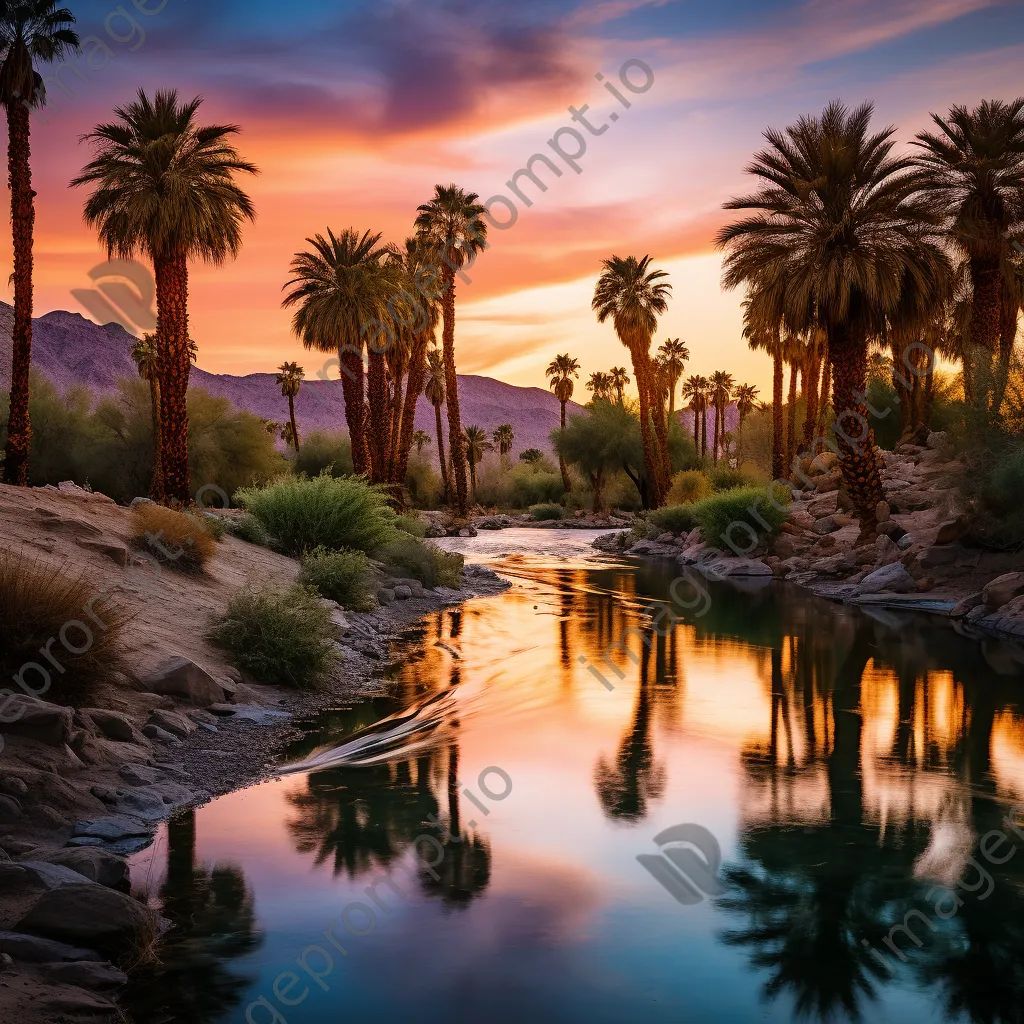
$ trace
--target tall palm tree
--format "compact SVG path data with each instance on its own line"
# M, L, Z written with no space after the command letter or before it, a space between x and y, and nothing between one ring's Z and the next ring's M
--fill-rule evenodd
M586 385L587 390L591 391L594 400L607 399L612 389L611 379L610 375L601 371L596 371L591 373Z
M700 381L702 391L701 414L700 430L701 436L701 457L706 459L708 446L707 441L707 429L706 414L709 408L713 405L714 385L710 379L702 376L697 379Z
M3 478L6 483L26 487L31 438L29 407L29 382L32 345L34 193L32 187L30 157L30 111L45 104L45 89L36 65L52 62L79 48L79 38L71 28L76 19L68 9L58 8L54 0L5 0L0 6L0 100L5 106L9 132L8 154L14 266L14 320L12 330L12 361L8 432L4 457Z
M751 350L768 352L773 361L772 432L772 480L779 480L788 475L784 460L783 405L784 364L783 357L782 330L783 318L772 306L771 297L765 290L753 287L744 301L744 335Z
M796 444L796 428L799 376L804 365L806 351L803 334L788 332L783 337L783 357L789 368L789 382L787 406L785 461L788 467L792 467L794 458L798 456Z
M505 463L512 449L515 439L514 427L510 424L500 424L493 432L492 438L494 443L498 448L501 459Z
M282 301L284 308L296 307L292 320L292 329L308 350L338 353L346 419L351 445L354 473L365 475L370 470L365 411L362 326L378 318L388 296L389 276L382 265L387 250L380 246L381 235L365 231L362 235L350 227L336 234L329 228L326 237L318 234L306 239L311 248L295 255L290 268L292 277L284 287L291 289Z
M658 350L664 360L664 366L668 376L669 398L669 417L674 416L676 388L683 372L685 363L690 357L688 346L678 338L673 339L667 339L660 345Z
M547 367L545 372L549 380L549 385L560 402L560 427L564 430L566 426L566 404L572 397L574 390L573 378L579 378L579 361L568 354L563 354L555 357ZM571 492L571 483L564 458L559 453L559 463L563 486L566 492Z
M424 391L435 412L436 432L440 469L446 502L451 503L451 491L447 460L445 454L441 413L441 406L445 403L446 397L445 370L442 352L435 348L428 352L427 361L428 367Z
M493 449L493 445L490 440L485 429L474 425L468 425L464 431L464 447L469 466L472 489L472 498L475 503L477 482L476 475L476 468L487 452Z
M236 173L258 174L256 166L242 159L229 140L241 130L236 125L198 125L196 118L202 98L180 103L176 91L158 91L153 100L141 89L136 100L115 110L116 121L98 126L83 138L95 145L95 156L71 185L96 185L83 210L86 222L96 227L111 256L129 259L141 252L153 259L159 329L163 470L165 496L174 503L187 504L191 499L189 476L186 397L190 368L188 316L188 262L195 258L219 265L240 251L242 222L255 220L255 210L249 196L233 181Z
M683 383L682 392L682 398L688 402L688 406L694 414L694 445L696 453L700 455L700 428L703 415L703 407L706 378L692 375Z
M923 150L916 162L920 170L919 188L947 229L953 243L967 259L973 292L965 375L978 378L973 401L983 412L988 408L995 385L991 368L992 358L999 348L1002 320L1002 268L1010 249L1010 233L1019 229L1024 217L1024 97L1011 102L985 101L971 111L960 105L952 107L945 118L932 114L939 132L920 132L912 143Z
M820 116L805 116L784 131L766 130L768 149L756 155L748 171L764 181L758 192L726 203L728 209L752 212L719 232L717 244L726 250L724 281L726 287L759 286L794 330L806 330L815 319L825 327L832 366L840 464L847 493L860 517L863 536L873 535L882 489L878 458L864 400L866 342L898 300L904 274L928 275L929 267L946 260L933 233L938 220L915 190L916 176L910 157L892 157L894 128L871 134L872 105L865 104L851 111L840 102L832 102Z
M724 441L726 422L726 412L728 405L731 401L734 385L734 379L732 375L724 371L715 371L710 380L712 401L715 409L715 416L713 446L713 460L717 462L720 446Z
M150 392L152 424L154 443L154 465L150 492L154 500L161 500L163 493L161 458L162 448L160 433L159 349L156 334L146 333L134 342L131 354L141 378L148 383Z
M616 392L617 400L620 405L624 405L624 388L630 384L631 379L625 367L612 367L608 375L609 379L609 387Z
M434 198L419 207L416 227L419 237L440 261L443 326L442 342L443 346L450 446L454 470L456 497L459 514L463 516L467 513L466 456L464 452L457 384L454 343L455 333L455 274L486 247L487 224L482 218L485 209L478 201L478 195L451 184L447 186L435 186Z
M745 420L756 407L759 390L756 386L744 383L736 386L734 393L739 417L737 447L737 458L738 464L742 464L743 439L743 429Z
M301 383L304 378L304 369L295 362L283 362L277 371L276 382L280 386L282 395L288 399L289 415L292 443L296 452L300 449L300 439L295 416L294 399L298 396Z
M423 448L432 441L430 437L424 430L418 429L413 432L412 442L416 449L417 455L421 455Z
M669 469L666 425L652 401L654 394L650 356L650 345L659 317L666 311L672 286L663 280L668 273L651 268L651 257L647 255L640 259L633 256L623 258L615 255L601 262L604 268L596 285L592 306L601 324L611 318L619 339L630 353L640 400L640 422L646 474L650 484L650 496L654 508L662 505L668 490ZM651 436L651 419L655 426L655 438Z

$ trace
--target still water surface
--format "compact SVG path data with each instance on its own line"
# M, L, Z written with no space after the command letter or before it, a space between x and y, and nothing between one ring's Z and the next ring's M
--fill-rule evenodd
M777 584L713 587L689 612L669 596L672 568L597 559L588 545L593 535L519 530L458 542L469 557L487 561L514 583L511 592L427 617L395 652L391 696L320 716L290 754L293 764L317 755L320 766L229 795L175 821L134 865L133 877L175 924L164 953L165 968L130 996L140 1020L224 1024L372 1022L753 1022L757 1021L1012 1022L1024 1020L1024 812L1009 809L1024 798L1024 656L1009 644L969 641L934 619L831 605ZM659 851L654 836L684 822L707 829L721 847L717 880L683 906L636 859ZM659 636L646 609L652 600L669 602L680 620Z

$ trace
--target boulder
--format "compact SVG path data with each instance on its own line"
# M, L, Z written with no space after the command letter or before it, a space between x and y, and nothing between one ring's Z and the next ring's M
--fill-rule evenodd
M184 657L175 657L164 663L151 675L142 680L142 685L148 692L179 697L196 706L204 706L225 701L227 695L224 686L215 679L204 669Z
M159 781L164 776L160 770L148 766L130 763L119 768L119 775L128 784L134 786L150 785Z
M78 539L79 546L107 557L117 565L124 568L129 564L130 553L127 547L114 539L104 537L102 538L82 538Z
M832 533L839 529L839 525L836 521L834 514L816 520L812 527L812 531L817 534L823 535Z
M96 848L81 847L62 849L46 856L46 860L51 864L58 865L68 868L82 876L89 881L112 888L122 888L128 883L129 875L128 864L124 859L106 851Z
M43 861L19 861L17 866L26 872L30 880L47 890L57 889L63 886L75 884L90 884L92 880L73 869L66 866Z
M125 715L115 711L104 709L85 709L82 713L83 717L90 721L101 734L109 739L120 742L137 742L138 738L134 725Z
M181 742L176 736L169 732L154 724L147 724L143 729L143 735L154 741L166 744L177 744Z
M782 560L786 560L798 556L804 549L806 545L799 543L793 536L786 534L780 534L775 540L773 544L774 553Z
M948 546L933 546L923 553L919 560L922 567L928 570L951 566L956 562L962 553L959 547L946 545Z
M73 943L79 943L106 953L125 953L150 941L158 931L156 917L148 908L124 894L100 885L89 883L77 885L68 885L45 892L17 925L17 930Z
M957 619L966 618L968 614L972 609L984 605L982 592L975 592L963 598L949 613L950 618Z
M28 791L28 787L24 780L16 776L11 775L0 779L0 792L17 797L22 797L26 795Z
M929 449L936 450L940 450L948 446L948 433L945 431L932 431L927 435L926 443Z
M150 786L140 787L128 790L119 800L117 806L118 811L147 821L156 821L167 816L171 811L194 800L194 792L175 782L165 781Z
M28 963L47 963L97 961L103 960L99 954L91 950L69 945L65 943L33 935L10 931L0 931L0 952L10 955L16 960Z
M881 535L876 538L875 545L875 563L880 566L888 564L892 562L899 561L900 555L899 549L896 543L889 537L885 535Z
M378 603L385 606L393 603L396 598L395 591L386 587L379 587L376 593L376 596Z
M119 814L97 819L78 820L74 830L75 838L94 839L103 842L111 842L130 837L150 837L152 829L151 825L137 818L124 814Z
M404 584L396 584L394 588L394 593L397 600L408 600L413 596L410 588Z
M910 534L904 532L896 542L897 548L902 552L904 552L911 547L913 543L913 539Z
M23 694L12 694L0 698L0 729L4 734L20 736L57 747L63 747L71 737L73 725L73 714L70 708L60 706Z
M11 824L19 820L23 814L21 804L16 797L5 795L0 795L0 824Z
M837 492L813 499L808 505L806 510L810 517L818 518L836 513L838 506L838 490Z
M196 730L197 725L186 716L176 712L162 709L156 709L152 713L147 724L151 724L179 738L184 738Z
M841 575L852 573L857 567L856 559L851 552L841 552L841 553L820 558L811 564L810 569L826 575Z
M938 529L935 540L935 544L939 545L943 545L952 543L959 539L966 531L969 521L966 516L958 516L957 518L943 522Z
M72 961L45 965L36 971L43 978L55 983L71 985L91 991L102 991L124 987L129 979L123 972L109 963L93 961Z
M858 586L858 594L872 594L884 591L893 591L899 593L908 593L917 589L917 583L902 563L897 561L877 569L872 572L862 580Z
M991 581L983 588L982 597L984 604L991 610L999 609L1019 595L1024 594L1024 572L1010 572L1002 575Z
M834 470L819 477L815 481L815 490L819 493L826 493L838 490L842 480L842 476L840 470Z
M889 503L883 500L877 503L876 508L876 521L878 524L887 522L890 518L891 510Z

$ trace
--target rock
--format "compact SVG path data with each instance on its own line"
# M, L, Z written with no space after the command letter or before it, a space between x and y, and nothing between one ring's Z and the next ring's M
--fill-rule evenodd
M102 735L112 740L122 742L134 742L138 739L134 725L125 715L115 711L103 709L85 709L82 713L96 728Z
M875 570L862 580L858 587L858 594L871 594L889 590L899 593L907 593L917 589L917 583L900 561L884 566Z
M927 592L933 589L935 584L933 578L925 576L916 580L916 584L918 592Z
M180 697L197 706L205 706L215 703L223 702L227 696L225 687L211 676L207 671L184 657L175 657L164 663L150 676L142 680L142 685L148 692Z
M0 728L4 733L36 740L51 746L62 747L67 744L71 736L73 723L73 714L70 708L60 706L22 694L12 694L5 697L0 696Z
M65 829L68 823L66 816L47 804L40 804L35 807L31 814L32 823L43 828L54 830Z
M761 560L727 556L721 556L716 558L707 560L702 567L710 577L770 577L774 575L771 567Z
M782 564L789 574L801 572L805 572L808 568L810 564L807 559L799 557L792 557L784 560Z
M8 860L0 864L0 891L27 881L29 876L23 867Z
M121 795L121 791L117 790L113 790L108 787L96 784L90 787L90 793L104 803L111 805L116 804Z
M874 549L876 565L884 565L899 560L899 549L896 544L887 535L881 535L876 538Z
M379 587L376 593L376 596L378 603L385 606L393 603L396 598L395 591L386 587Z
M76 986L91 991L102 991L124 987L128 980L127 976L112 964L93 961L73 961L61 963L48 964L39 969L37 973L51 982Z
M913 540L910 534L905 533L896 541L897 547L900 551L905 551L912 546Z
M153 724L147 724L143 729L144 736L157 742L172 745L180 743L180 741L176 736Z
M951 619L959 619L966 618L969 612L973 609L984 605L983 594L979 591L964 597L949 613Z
M810 461L808 468L809 475L814 476L829 472L838 464L838 455L829 449L817 455L814 459Z
M11 956L16 960L27 963L48 963L94 961L102 961L101 955L93 951L42 937L11 931L0 931L0 951Z
M151 835L152 827L149 823L125 814L119 814L97 819L79 820L74 827L74 838L94 839L104 842L113 842L124 838L139 837L147 837Z
M126 546L110 538L101 538L97 539L87 538L79 538L77 542L83 548L94 551L108 558L120 567L125 567L129 564L130 552Z
M469 538L475 535L471 531L471 527L464 527L459 529L458 534L459 538Z
M781 534L775 538L773 545L773 550L776 556L783 560L787 560L796 556L804 549L804 545L800 543L793 537L787 534Z
M76 1019L85 1015L97 1016L102 1014L109 1020L113 1014L118 1013L118 1006L106 996L89 992L81 988L72 986L60 986L41 998L35 1005L35 1009L48 1015L45 1020L68 1021L68 1015L73 1015Z
M830 534L822 537L816 544L816 548L821 551L825 551L835 547L837 543L836 538Z
M957 518L943 522L938 529L935 540L935 544L940 545L950 544L959 539L966 531L969 521L966 516L958 516Z
M822 558L812 563L811 568L820 573L827 575L840 575L853 572L856 568L857 564L853 554L848 551Z
M988 609L993 610L999 609L1016 597L1024 593L1024 572L1010 572L1002 575L991 581L983 588L982 595L983 602Z
M163 777L163 773L156 769L148 766L135 764L125 764L119 770L119 775L128 784L134 786L150 785L158 781Z
M838 490L837 492L813 499L808 505L806 510L810 517L817 518L835 513L838 507Z
M889 521L891 513L890 504L883 500L877 503L876 508L876 522L880 524Z
M852 516L843 512L836 512L832 518L838 529L850 525L857 521Z
M413 596L410 588L404 584L396 584L394 588L394 595L397 600L408 600Z
M948 433L945 431L933 431L928 434L926 442L929 449L936 450L940 450L948 446Z
M132 499L129 507L133 509L146 504L154 504L153 500L147 497L141 497L141 496Z
M187 804L194 800L194 793L179 783L164 781L150 786L135 788L126 792L118 802L117 808L120 813L127 814L145 821L156 821L166 817L173 809Z
M422 583L418 580L407 578L397 578L393 581L396 587L400 585L408 587L413 597L420 598L425 596L425 589Z
M184 738L196 730L197 726L191 719L177 712L161 709L157 709L152 712L148 723L156 726L166 732L179 738Z
M77 884L89 884L93 881L75 870L65 866L44 861L34 861L20 861L17 866L24 870L33 881L47 890L56 889L66 885Z
M825 493L833 491L838 491L842 478L840 470L834 470L817 478L814 485L815 489L818 493Z
M951 565L956 562L962 553L960 547L948 546L938 546L930 548L922 554L919 560L922 568L929 570L936 569Z
M66 848L47 855L46 860L50 863L68 868L92 882L112 888L122 888L128 883L129 875L128 864L124 859L104 850L93 848Z
M0 792L13 796L22 797L26 795L28 791L28 787L24 780L16 776L6 776L0 782Z
M835 532L839 527L835 519L834 514L816 520L812 527L812 531L817 534L822 535L829 534Z
M0 796L0 824L10 824L15 822L21 818L23 812L21 804L16 797L5 795Z

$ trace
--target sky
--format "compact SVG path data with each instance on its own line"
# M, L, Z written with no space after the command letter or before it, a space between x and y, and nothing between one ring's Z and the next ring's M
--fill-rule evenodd
M241 256L224 266L192 266L190 326L204 370L240 374L269 370L296 358L313 378L325 358L303 350L280 303L291 259L311 234L354 227L401 243L435 184L452 182L492 200L491 244L457 287L457 353L461 372L487 374L517 385L545 386L544 368L555 354L567 351L579 358L584 375L629 361L610 324L598 325L589 305L603 257L646 253L669 274L674 294L654 340L680 336L691 350L686 374L725 370L770 392L770 363L747 349L740 332L740 293L722 293L714 235L727 218L721 204L751 187L744 168L768 126L782 127L836 99L874 102L878 126L894 124L903 145L949 105L1020 94L1024 36L1024 0L518 0L303 0L302 4L264 0L70 0L85 48L49 82L50 106L34 119L36 315L64 308L102 319L102 306L71 294L98 287L90 272L107 257L80 215L86 192L67 185L89 158L89 146L79 138L142 87L203 96L202 121L239 124L238 148L262 173L243 182L257 206L257 221L245 228ZM531 164L545 191L524 175L507 184L538 153L547 157ZM569 114L584 107L588 129ZM10 272L9 238L0 253Z

